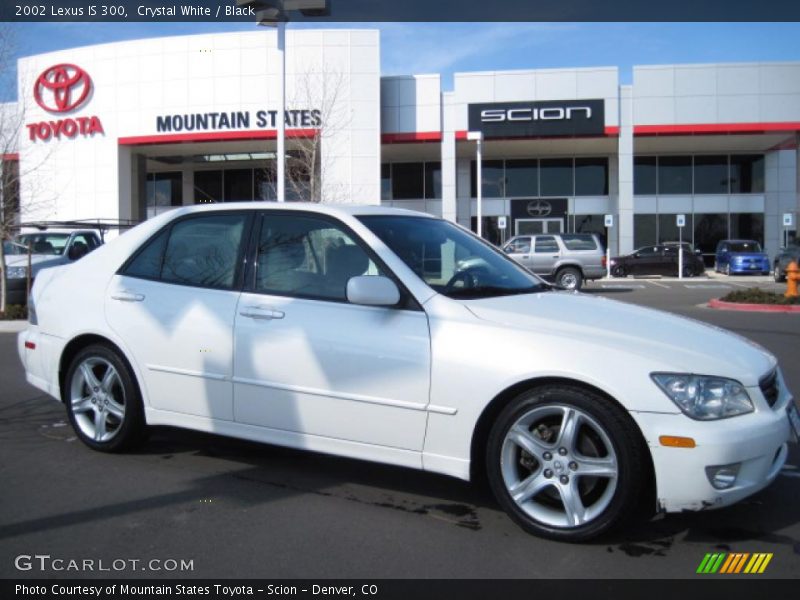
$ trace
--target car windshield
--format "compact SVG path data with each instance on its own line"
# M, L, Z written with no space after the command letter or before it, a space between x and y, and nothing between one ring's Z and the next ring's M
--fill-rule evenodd
M5 255L17 255L24 254L25 252L24 248L20 247L20 246L9 241L3 241L3 250Z
M732 242L730 245L730 252L761 252L761 247L759 243L754 241L742 241L740 242Z
M454 224L444 220L423 217L388 216L363 216L358 218L378 237L412 270L434 290L452 298L466 299L541 292L551 289L549 285L528 272L500 252Z
M23 234L17 237L17 242L26 246L31 245L33 254L62 255L70 236L68 233L33 233L31 234Z

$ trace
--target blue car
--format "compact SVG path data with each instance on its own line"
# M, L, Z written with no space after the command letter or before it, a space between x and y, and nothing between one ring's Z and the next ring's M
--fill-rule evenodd
M770 263L768 255L763 252L759 242L752 240L721 240L717 246L715 260L715 271L727 274L759 273L763 275L768 275L770 271Z

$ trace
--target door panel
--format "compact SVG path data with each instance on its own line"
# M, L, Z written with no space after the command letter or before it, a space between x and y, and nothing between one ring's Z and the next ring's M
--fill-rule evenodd
M551 274L560 256L560 250L557 240L552 236L539 235L534 237L534 245L531 263L531 268L534 273L545 275Z
M429 338L427 318L423 312L358 306L341 303L243 293L236 318L235 351L235 420L244 423L341 439L415 450L422 450L429 388ZM285 315L281 318L259 319L245 316L246 307L264 307Z
M233 421L232 390L232 329L239 292L200 289L117 275L113 279L106 299L106 317L111 328L125 341L141 371L150 405L154 408L188 414Z
M351 276L385 274L359 241L338 221L317 215L269 213L262 217L254 266L253 289L242 294L235 320L234 411L237 422L282 430L417 451L422 450L429 398L430 366L430 339L427 317L423 311L351 305L346 300L346 284Z
M114 277L107 291L105 311L109 325L125 343L142 373L144 387L150 406L157 409L232 421L233 324L240 293L237 289L244 239L249 228L250 213L240 211L229 213L212 213L179 220L150 240L125 268L123 274Z

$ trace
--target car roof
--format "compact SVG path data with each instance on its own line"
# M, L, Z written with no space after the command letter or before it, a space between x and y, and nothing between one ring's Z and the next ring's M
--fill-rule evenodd
M429 218L438 218L429 214L411 210L373 205L345 204L327 204L307 202L287 202L281 203L273 201L245 201L239 202L220 203L186 206L175 209L177 215L189 214L201 212L208 212L245 209L250 210L269 210L314 212L334 216L369 216L373 215L398 216L409 216Z

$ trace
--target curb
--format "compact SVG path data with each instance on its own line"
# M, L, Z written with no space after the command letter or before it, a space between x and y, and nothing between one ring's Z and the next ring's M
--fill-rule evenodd
M739 303L727 302L717 299L711 299L708 303L708 307L714 309L752 312L785 313L800 313L800 305L776 305Z

